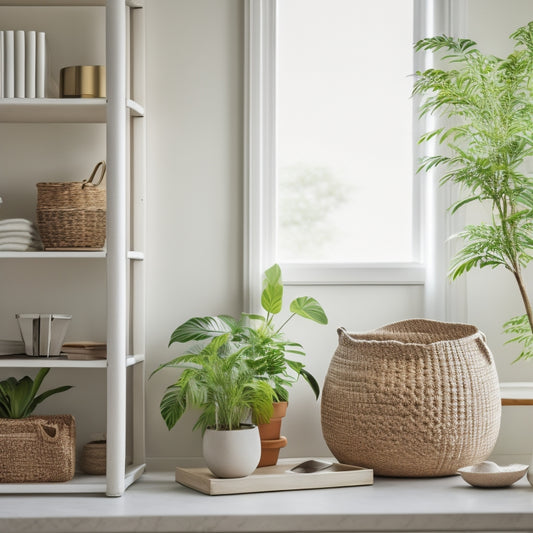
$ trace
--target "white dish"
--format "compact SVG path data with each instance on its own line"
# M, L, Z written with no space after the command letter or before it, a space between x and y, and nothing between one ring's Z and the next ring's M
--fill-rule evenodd
M499 466L490 461L486 461L480 464L461 468L458 472L466 482L475 487L484 487L489 488L506 487L510 486L525 475L529 467L528 465L519 464L515 464L503 466Z

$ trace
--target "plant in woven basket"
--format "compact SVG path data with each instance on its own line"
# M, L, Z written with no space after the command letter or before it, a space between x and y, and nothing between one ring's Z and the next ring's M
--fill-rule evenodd
M261 302L265 315L242 313L239 319L224 315L192 318L182 324L172 333L169 344L193 341L205 342L218 337L228 335L230 344L235 349L241 349L246 362L254 371L257 378L269 382L274 389L276 401L287 401L289 395L288 388L292 386L300 376L309 384L318 399L320 387L312 374L305 369L304 363L293 359L292 356L305 356L302 345L286 339L281 330L297 315L324 325L328 322L327 316L319 303L313 298L305 296L294 299L290 304L290 317L279 327L274 324L274 318L281 312L283 305L283 287L281 270L277 263L264 272ZM189 351L194 352L198 350L198 346L193 346Z
M70 389L73 386L63 386L52 389L37 395L42 382L50 369L48 368L41 368L38 372L34 380L27 376L25 376L18 381L14 376L0 382L0 418L20 419L30 416L37 406L39 404L50 396Z
M469 225L457 236L464 241L464 247L458 252L451 266L450 277L454 279L476 267L505 267L515 278L526 314L510 319L504 326L505 331L513 336L509 342L522 343L522 351L517 359L533 357L533 310L524 281L523 270L532 259L533 239L533 179L524 172L524 165L533 155L533 21L510 35L516 44L514 52L504 58L483 54L472 40L438 36L420 40L415 46L416 51L444 52L443 62L449 65L448 69L429 69L418 73L413 92L423 96L419 115L436 114L454 123L429 132L421 136L420 143L434 139L446 144L449 150L444 153L426 157L420 168L428 171L436 167L443 167L446 171L441 179L442 183L452 182L460 186L466 195L450 207L452 213L472 202L480 202L490 208L490 220L479 224Z

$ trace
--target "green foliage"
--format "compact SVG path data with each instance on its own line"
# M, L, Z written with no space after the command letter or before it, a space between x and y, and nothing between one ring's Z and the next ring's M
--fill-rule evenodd
M455 182L464 192L466 196L450 207L452 213L473 202L480 202L490 206L492 222L468 226L458 235L465 243L451 264L450 275L454 279L475 267L504 267L512 273L518 285L526 311L525 319L519 323L512 320L505 325L506 331L517 335L511 340L524 344L524 351L519 358L529 357L530 347L527 339L532 336L533 314L521 271L532 260L533 240L533 179L524 172L525 163L533 154L533 21L510 36L516 41L515 50L506 59L483 54L472 40L440 36L423 39L415 44L415 49L441 54L442 60L449 65L448 69L430 69L418 73L413 92L423 97L419 115L434 114L451 120L448 125L422 135L420 143L435 139L441 144L446 144L451 155L436 154L423 159L420 170L428 171L438 167L446 169L440 183Z
M68 390L72 386L64 386L49 390L37 396L38 391L44 378L49 372L50 368L43 368L38 371L34 381L29 376L25 376L19 380L12 377L0 382L0 418L10 418L15 419L24 418L31 415L37 405L50 396Z
M176 342L203 341L220 338L226 339L220 350L239 350L244 360L258 381L268 383L274 391L276 401L288 401L288 390L300 376L308 383L318 399L321 387L311 373L305 370L304 364L292 358L306 355L301 345L287 340L282 333L282 328L297 315L321 324L327 324L327 317L321 306L313 297L298 297L290 303L291 316L278 328L273 323L273 317L281 311L283 302L283 286L280 266L276 264L265 271L261 299L262 306L267 316L243 313L238 320L226 315L214 317L194 317L177 327L171 336L170 344ZM183 363L196 362L195 356L205 348L205 342L193 346L183 355L163 365L159 369L167 366L180 368ZM172 395L180 405L184 402L175 390Z
M154 373L166 367L178 368L183 370L177 381L168 387L160 403L161 414L170 431L188 408L199 408L201 412L194 429L199 428L204 432L207 427L213 427L219 430L231 430L238 429L251 413L254 423L267 423L272 414L273 390L266 381L257 380L253 371L244 358L242 350L226 355L221 351L228 341L229 334L213 338L198 354L189 354L178 357L156 369Z
M283 286L281 276L281 268L276 264L265 271L263 283L263 291L261 297L261 303L263 308L270 314L277 314L282 310L283 290Z
M526 359L533 358L533 336L527 315L521 315L511 319L504 324L504 329L505 333L513 336L507 343L513 342L521 344L523 347L522 351L515 361Z

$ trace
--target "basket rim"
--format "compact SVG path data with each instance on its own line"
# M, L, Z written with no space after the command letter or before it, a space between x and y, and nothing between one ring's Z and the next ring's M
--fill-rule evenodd
M375 329L361 332L348 332L343 326L337 329L339 340L346 339L350 342L356 344L360 343L396 346L414 347L427 349L431 347L435 347L442 344L447 344L451 342L457 342L462 343L474 341L479 339L486 343L484 334L475 325L458 322L446 322L428 319L419 318L417 319L409 319L388 324ZM434 324L441 324L450 327L463 327L472 333L459 337L435 340L430 342L409 342L396 339L384 339L357 338L360 336L370 335L381 332L387 332L387 329L395 326L419 323Z

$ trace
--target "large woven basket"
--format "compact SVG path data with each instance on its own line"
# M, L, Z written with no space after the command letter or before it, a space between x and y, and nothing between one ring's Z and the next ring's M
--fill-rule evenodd
M37 218L39 231L45 249L79 248L100 249L104 247L106 235L106 191L104 187L99 186L104 176L106 168L103 161L97 164L88 180L81 182L68 182L38 183ZM93 181L99 168L100 174L97 182Z
M430 477L452 475L459 468L481 462L489 456L495 444L500 424L501 404L498 380L493 358L482 333L473 325L455 324L419 319L395 323L367 333L351 334L339 328L339 344L330 364L323 389L321 418L323 434L329 448L339 462L371 468L377 475L407 477Z
M45 482L59 482L68 481L73 478L75 470L75 421L71 415L55 415L51 416L35 416L19 419L0 419L0 483Z

